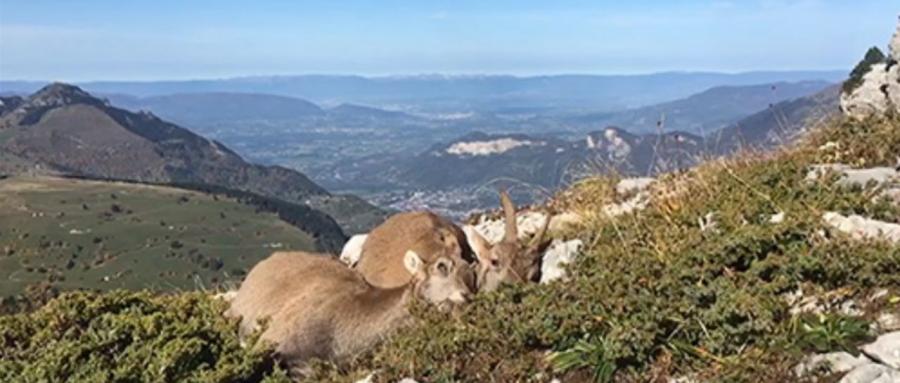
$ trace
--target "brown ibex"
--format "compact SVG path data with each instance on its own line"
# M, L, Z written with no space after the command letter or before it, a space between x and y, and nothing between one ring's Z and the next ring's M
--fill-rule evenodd
M241 318L240 331L245 335L257 329L261 321L268 320L267 327L261 335L262 339L275 345L276 356L296 375L304 374L309 359L314 358L338 362L369 349L383 338L412 320L407 308L411 300L421 299L431 304L441 305L464 303L471 292L456 272L460 265L455 258L442 255L430 255L431 262L426 262L413 251L408 251L403 258L403 265L413 277L412 283L399 288L383 289L370 285L361 276L338 261L328 256L301 252L278 252L256 265L247 276L226 315Z
M544 238L550 223L552 215L548 213L542 226L532 238L529 245L523 247L519 242L516 215L516 209L507 192L501 190L500 198L505 217L505 230L503 239L495 244L491 244L471 226L466 226L464 230L470 246L478 259L476 278L478 291L493 291L502 283L507 282L520 282L535 281L539 277L541 251L546 245Z
M539 252L549 221L549 217L529 247L523 247L518 243L515 208L506 191L501 191L500 198L506 217L506 235L500 243L492 245L471 227L463 229L448 220L429 212L401 213L393 216L371 232L362 247L362 253L356 268L371 284L381 287L390 288L404 285L410 281L412 275L403 267L402 256L409 249L421 254L440 251L456 255L462 260L473 262L472 266L475 270L475 280L467 282L473 290L484 291L494 290L503 282L518 282L534 280L540 268ZM472 278L471 274L462 270L465 277Z
M405 253L410 250L422 255L425 262L429 262L431 254L444 254L455 258L456 260L470 262L475 261L467 243L465 234L459 227L450 221L431 212L424 211L399 213L394 215L370 232L363 245L359 260L355 267L369 283L382 288L394 288L408 284L412 278L412 274L404 266L403 258Z

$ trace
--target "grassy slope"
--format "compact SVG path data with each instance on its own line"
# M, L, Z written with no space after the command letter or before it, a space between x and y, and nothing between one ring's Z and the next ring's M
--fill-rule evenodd
M821 130L798 148L768 155L745 154L733 160L711 162L687 173L663 177L655 200L646 210L611 221L600 212L600 205L610 202L609 181L601 179L585 182L566 193L569 205L590 219L574 234L590 244L573 268L572 280L544 286L520 286L481 296L454 318L420 309L421 325L401 334L346 370L323 368L321 378L357 376L377 367L388 380L411 375L425 381L546 381L549 375L575 380L651 381L690 373L714 381L791 381L790 368L807 352L840 348L861 341L866 332L852 330L866 323L831 313L819 318L790 316L784 295L802 286L807 295L836 290L860 298L878 287L900 292L900 250L887 244L859 242L825 229L820 218L825 211L851 212L898 223L900 210L886 200L872 200L873 190L837 188L831 182L813 183L803 181L809 164L838 159L860 165L893 165L900 146L900 118L836 123ZM712 212L717 229L702 231L698 222ZM839 150L829 152L814 149L826 141L837 141ZM782 223L769 223L771 216L783 212L787 215Z
M106 290L118 288L168 290L207 287L235 279L272 251L266 244L278 243L286 249L315 249L314 242L309 235L267 213L257 213L254 208L226 198L166 187L48 178L23 178L0 179L0 297L22 292L25 286L45 282L62 289L84 288Z
M647 210L611 221L600 213L600 206L611 201L610 180L598 179L578 184L561 202L589 217L584 226L570 234L585 239L589 246L573 267L571 280L547 285L510 286L495 293L482 295L455 316L415 307L420 324L396 335L380 347L341 369L322 363L312 381L347 381L378 369L380 382L410 376L424 382L471 381L546 381L553 375L568 381L664 381L666 377L692 374L709 381L790 382L789 370L805 353L851 346L864 338L867 315L861 321L830 312L819 318L791 316L783 295L802 286L807 295L837 291L849 297L863 297L876 288L890 288L890 296L900 295L900 249L886 244L854 241L824 228L820 216L825 211L856 213L894 222L900 221L900 211L885 200L872 200L873 190L842 189L829 182L804 182L807 165L836 159L858 165L892 164L900 146L900 119L875 119L858 123L836 121L799 148L771 155L744 155L735 160L712 162L686 173L662 177L658 194ZM147 312L123 313L118 305L104 309L112 294L97 296L66 296L32 314L0 318L1 340L20 344L23 339L63 337L79 318L52 323L57 307L101 305L91 317L107 312L114 316L104 326L115 326L148 316ZM57 360L78 360L86 355L110 355L116 350L63 352L46 358L35 356L34 347L10 351L2 358L8 371L33 371L46 377L68 367ZM226 360L253 366L269 359L263 354L247 355L233 347L233 338L222 334L222 347L203 354L213 367ZM136 339L130 335L120 342L144 351L144 344L183 344L168 340L168 331L155 331ZM167 354L160 351L147 358L127 358L128 364L116 370L160 368L156 361ZM185 351L185 357L164 365L182 374L202 368L184 363L196 355ZM703 231L697 221L711 213L717 228ZM182 308L209 307L208 298L196 297ZM838 150L822 151L814 149L826 141L838 142ZM208 319L217 332L232 333L213 316ZM188 298L184 294L161 298L139 297L138 302ZM162 327L179 322L177 317L154 317ZM771 215L784 212L784 222L769 223ZM878 309L900 311L900 307L887 305ZM48 333L38 333L51 322Z

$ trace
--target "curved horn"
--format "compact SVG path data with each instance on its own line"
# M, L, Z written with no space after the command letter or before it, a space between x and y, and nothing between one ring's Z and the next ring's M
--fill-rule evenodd
M504 241L514 243L518 241L518 234L516 218L516 209L508 194L504 189L499 192L501 202L505 215L506 220Z
M538 250L540 248L553 217L553 213L549 210L545 212L546 216L545 220L542 226L538 232L533 236L529 246L529 250L533 252Z

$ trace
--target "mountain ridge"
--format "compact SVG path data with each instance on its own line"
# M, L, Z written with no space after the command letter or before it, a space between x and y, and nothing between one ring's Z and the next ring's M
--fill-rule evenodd
M108 102L94 97L75 86L56 83L48 86L28 98L14 110L4 113L0 119L0 130L3 134L0 150L64 174L157 183L207 184L235 189L272 197L337 214L337 221L351 232L375 223L380 215L377 208L353 201L355 207L369 222L354 222L356 213L341 210L342 200L352 198L332 195L299 172L279 166L264 166L251 164L217 141L207 139L146 112L134 113L110 106Z
M93 93L122 93L141 96L204 91L232 91L271 94L303 98L315 102L344 102L377 105L400 103L438 110L446 108L449 99L455 107L492 108L503 106L549 106L567 108L590 108L599 105L625 107L638 107L681 98L717 85L744 85L788 81L813 80L840 81L846 74L842 71L760 71L737 73L693 72L670 72L629 75L596 75L568 74L536 76L487 75L481 76L370 77L350 75L313 75L250 77L172 81L107 81L79 82L84 88ZM0 81L0 91L32 92L46 83L39 81Z

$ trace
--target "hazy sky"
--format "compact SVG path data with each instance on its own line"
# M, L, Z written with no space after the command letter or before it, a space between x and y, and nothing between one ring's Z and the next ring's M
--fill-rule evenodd
M372 1L283 1L165 0L143 1L107 0L0 0L0 80L29 79L76 81L110 79L178 79L280 74L333 73L367 74L472 73L544 74L555 73L637 73L676 70L703 70L726 71L808 69L849 69L870 45L885 46L896 25L900 0L770 0L538 1L534 0Z

